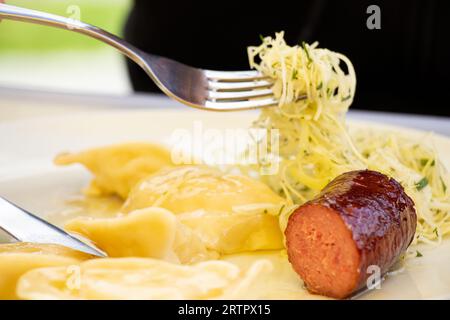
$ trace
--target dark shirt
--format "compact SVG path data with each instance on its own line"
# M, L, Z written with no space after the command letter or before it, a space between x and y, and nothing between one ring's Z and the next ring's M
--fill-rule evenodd
M136 0L125 29L126 37L131 43L148 52L165 56L196 67L223 70L248 69L246 46L260 44L259 35L271 35L284 29L287 42L292 45L305 41L310 43L317 40L321 46L347 55L354 64L357 75L357 93L352 108L443 115L450 115L450 102L445 100L450 89L448 78L450 74L450 29L449 25L450 2L443 0L389 0L381 1L347 0L336 1L318 0L279 1L277 5L268 5L266 1L252 2L253 6L244 0L239 5L230 1L210 1L208 5L200 1L188 1ZM157 89L143 72L135 65L130 63L129 68L133 86L138 91L156 91ZM377 4L381 10L381 29L369 30L365 24L370 14L366 13L367 6Z

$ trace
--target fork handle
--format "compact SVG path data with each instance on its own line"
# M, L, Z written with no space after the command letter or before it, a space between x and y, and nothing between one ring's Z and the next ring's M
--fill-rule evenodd
M49 26L76 32L94 38L114 47L138 64L142 66L145 63L141 56L141 51L122 39L100 28L77 20L43 12L0 3L0 19L6 19L26 22Z

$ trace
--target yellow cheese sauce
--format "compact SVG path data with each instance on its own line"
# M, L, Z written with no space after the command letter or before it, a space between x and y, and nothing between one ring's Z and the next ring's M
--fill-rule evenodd
M94 177L90 185L84 191L85 197L76 201L78 206L76 217L66 216L65 229L89 239L108 254L108 258L94 259L61 247L24 244L0 245L0 290L0 298L45 299L254 299L303 299L314 296L308 294L287 260L278 216L286 205L286 201L261 182L245 176L228 174L207 166L175 166L171 164L168 151L157 145L133 143L106 147L73 154L68 153L57 156L55 163L61 165L80 163L90 170Z

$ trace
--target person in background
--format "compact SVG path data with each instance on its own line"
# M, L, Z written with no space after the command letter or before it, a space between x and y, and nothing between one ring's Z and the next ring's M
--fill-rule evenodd
M263 2L241 2L237 4L228 1L216 2L206 5L198 1L173 2L157 0L152 1L136 0L125 27L125 38L136 46L148 52L165 56L196 67L221 70L231 70L248 69L246 46L260 44L260 34L266 37L284 29L288 44L293 45L305 41L309 43L319 41L319 46L343 53L351 59L355 67L358 81L356 97L352 108L441 115L450 115L450 108L446 102L448 82L447 77L450 72L450 29L447 24L447 14L450 10L450 2L442 0L431 1L423 0L385 0L381 1L355 0L332 1L328 0L302 0L286 3L282 2L268 6ZM132 62L127 65L135 91L158 91L141 69ZM366 23L370 15L366 9L373 4L379 5L381 15L381 29L369 29Z

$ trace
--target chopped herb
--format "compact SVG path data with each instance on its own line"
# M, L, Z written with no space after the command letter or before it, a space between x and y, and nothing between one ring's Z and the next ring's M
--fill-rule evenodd
M264 214L267 214L268 212L268 210L266 209L264 209Z
M423 158L421 160L420 158L420 163L422 167L426 166L429 161L429 159ZM433 159L430 165L430 166L434 166L435 164L435 160Z
M419 191L426 187L428 184L428 179L425 177L420 180L420 181L415 184L417 190Z
M441 176L441 180L443 188L444 193L446 193L447 189L447 187L442 177Z
M292 74L292 78L293 80L297 80L298 78L298 70L294 69Z
M280 215L282 212L285 206L286 205L282 205L280 208L280 209L277 215Z
M323 82L320 82L318 86L317 85L316 90L321 90L323 86Z
M308 61L308 66L313 62L310 55L309 51L305 42L303 40L302 45L302 46L306 54Z
M416 251L416 257L423 257L423 255L421 254L422 253L417 250Z
M433 234L434 232L436 236L439 237L439 233L438 232L437 227L433 229Z
M341 101L342 102L349 100L351 97L350 93L348 96L342 98Z
M264 37L260 34L259 33L259 37L262 42L264 42Z

